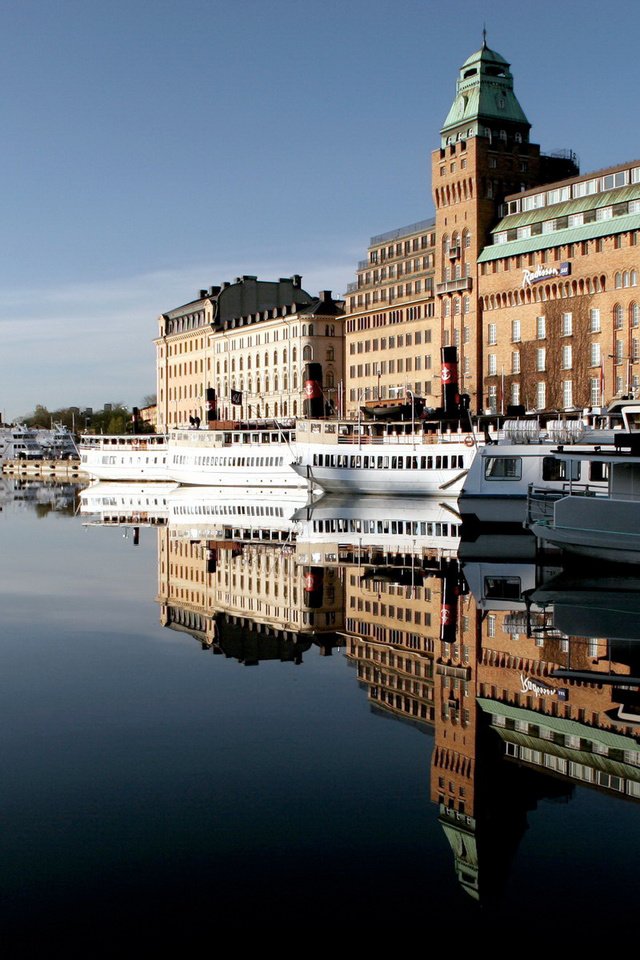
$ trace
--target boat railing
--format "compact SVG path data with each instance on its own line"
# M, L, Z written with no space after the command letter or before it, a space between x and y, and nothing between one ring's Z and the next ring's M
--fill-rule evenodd
M604 489L587 484L579 484L567 481L561 489L552 489L548 487L529 484L527 492L526 525L533 523L545 523L553 520L555 505L558 501L569 496L606 499L608 495Z

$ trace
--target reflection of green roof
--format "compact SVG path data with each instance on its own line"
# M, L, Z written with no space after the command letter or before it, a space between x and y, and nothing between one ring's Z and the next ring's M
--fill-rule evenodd
M543 727L556 733L578 737L592 742L596 742L613 749L638 751L638 744L634 738L610 731L588 726L584 723L540 713L530 709L518 707L501 701L482 698L477 698L477 703L484 713L502 716L515 720L526 721L531 724L539 727ZM552 678L547 678L546 683L552 682Z
M529 130L530 125L515 95L513 88L513 78L506 60L499 54L483 44L482 48L467 59L461 68L457 82L456 97L445 120L441 133L443 147L450 137L484 135L484 128L517 126Z

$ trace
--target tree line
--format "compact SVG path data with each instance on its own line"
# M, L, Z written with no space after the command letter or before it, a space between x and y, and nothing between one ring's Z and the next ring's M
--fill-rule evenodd
M54 425L61 424L77 435L87 432L98 434L153 433L154 427L140 415L138 406L130 408L122 402L114 402L99 410L82 410L77 407L67 407L50 410L45 405L37 404L33 412L20 418L27 427L49 429ZM145 396L140 407L144 408L155 404L155 396Z

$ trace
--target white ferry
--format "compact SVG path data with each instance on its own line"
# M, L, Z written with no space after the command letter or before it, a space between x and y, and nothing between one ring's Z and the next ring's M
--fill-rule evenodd
M538 540L548 547L558 548L566 556L625 564L640 564L640 532L637 525L640 514L640 404L626 406L623 415L626 429L617 432L611 448L585 453L571 446L557 450L558 457L570 465L583 460L593 460L605 464L608 479L604 489L595 491L572 482L566 490L559 492L533 487L529 491L525 524Z
M613 449L616 435L624 428L624 411L633 405L633 401L615 401L607 409L587 410L573 414L553 415L505 420L496 437L487 436L471 466L460 491L459 503L465 526L514 523L521 526L525 518L528 489L532 486L542 486L551 491L567 490L570 483L580 483L594 492L606 490L608 470L606 462L594 454ZM563 460L558 453L568 444L574 452L584 452L584 459L575 458L570 462Z
M297 457L293 467L296 473L310 484L331 493L386 494L397 496L457 496L483 438L474 432L471 423L466 430L459 421L454 427L451 420L379 421L327 420L300 420L297 426L296 443Z
M307 487L306 478L298 476L291 467L296 459L296 420L277 420L252 422L216 421L210 429L180 429L169 432L167 442L167 470L169 478L183 485L221 486L262 488L267 487ZM304 421L297 421L297 427Z
M167 461L167 437L161 434L121 435L92 435L86 434L81 437L78 445L81 467L91 478L102 480L125 481L159 481L168 480Z

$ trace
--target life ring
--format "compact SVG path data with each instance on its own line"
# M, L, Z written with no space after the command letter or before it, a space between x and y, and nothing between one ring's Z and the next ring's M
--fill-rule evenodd
M466 437L465 438L464 443L467 447L471 447L475 445L475 441L473 437L472 436L468 436Z
M134 446L138 446L138 440L134 438L133 440L132 438L132 445Z

